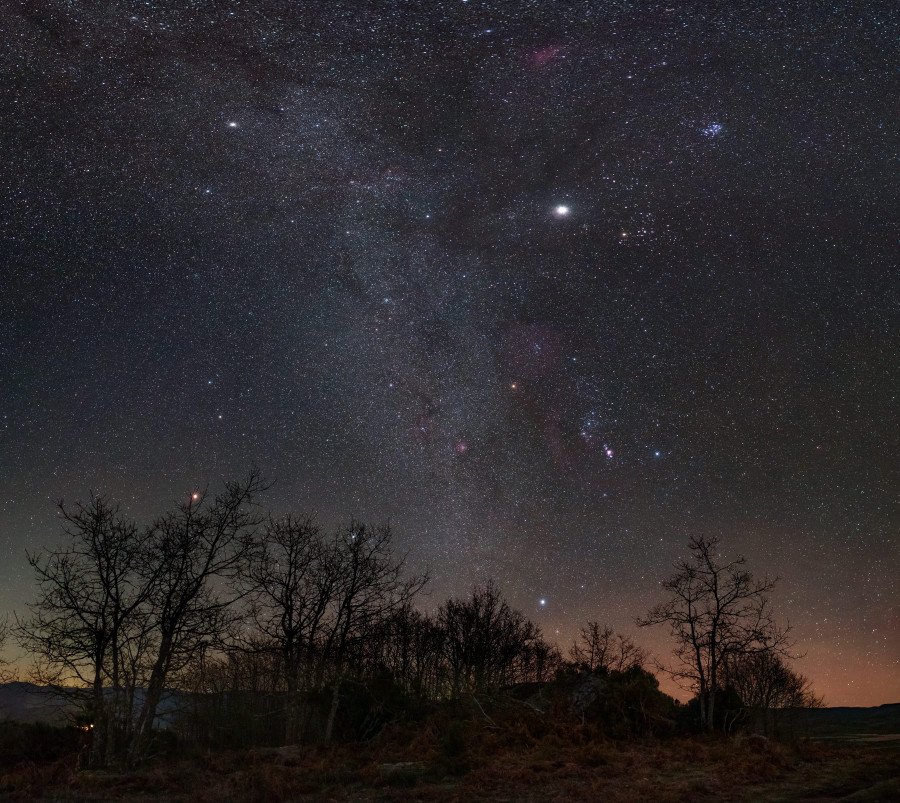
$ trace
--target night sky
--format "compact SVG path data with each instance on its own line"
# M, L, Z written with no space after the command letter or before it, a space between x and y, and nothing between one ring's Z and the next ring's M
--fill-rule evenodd
M433 574L428 608L493 576L509 599L565 648L587 618L610 623L663 657L671 646L664 631L638 630L633 620L664 597L659 586L693 534L721 535L726 556L746 555L751 570L781 576L774 601L807 655L797 663L830 705L872 705L900 700L898 577L900 250L900 15L885 4L770 3L432 2L59 2L5 3L0 28L0 611L21 611L33 592L24 549L58 542L55 502L103 492L144 522L186 494L259 467L274 484L265 505L314 515L326 529L351 516L391 524L413 567Z

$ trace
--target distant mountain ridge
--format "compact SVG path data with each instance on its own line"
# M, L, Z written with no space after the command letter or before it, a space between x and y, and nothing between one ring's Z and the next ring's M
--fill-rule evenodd
M867 708L855 707L839 707L803 710L799 713L805 734L814 737L837 737L861 734L900 734L900 702Z
M40 686L29 682L15 681L0 685L0 719L27 723L44 722L51 724L63 724L68 722L77 709L75 700L63 698L54 687Z
M27 723L41 722L54 725L69 724L82 705L82 701L88 698L89 690L48 686L42 686L28 682L16 681L0 684L0 721L5 720ZM168 694L161 700L156 721L157 727L165 726L165 718L176 708L176 695ZM136 691L138 706L143 698L143 688Z

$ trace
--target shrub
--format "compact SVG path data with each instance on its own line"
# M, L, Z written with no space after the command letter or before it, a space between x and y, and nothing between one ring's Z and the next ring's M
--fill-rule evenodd
M77 754L84 740L85 732L78 728L70 726L60 727L42 723L23 723L6 721L0 723L0 767L10 767L25 761L41 764L56 761L67 756Z

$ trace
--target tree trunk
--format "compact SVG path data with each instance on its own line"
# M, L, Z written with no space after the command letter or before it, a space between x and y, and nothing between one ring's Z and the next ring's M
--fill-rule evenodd
M129 750L128 760L129 766L135 766L144 756L149 745L157 710L164 688L169 662L168 648L163 647L160 651L160 655L151 673L143 705L135 730L135 735Z
M336 678L334 683L332 701L326 725L324 737L324 745L330 744L333 733L333 728L340 701L340 678Z
M298 743L300 740L300 734L301 730L300 725L300 694L296 680L288 684L286 706L285 737L285 744L289 745Z
M101 675L98 671L95 675L93 686L93 717L91 739L88 755L88 766L93 769L106 766L106 754L108 742L108 718L104 703L104 692Z

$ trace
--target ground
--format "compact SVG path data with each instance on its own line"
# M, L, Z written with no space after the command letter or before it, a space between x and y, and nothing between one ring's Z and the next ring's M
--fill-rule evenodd
M900 737L866 740L805 740L786 745L754 737L739 739L680 737L665 740L617 742L601 738L563 739L553 732L536 739L521 733L486 733L473 745L439 733L424 734L402 748L390 740L360 745L345 745L331 749L289 748L201 753L185 758L171 758L129 774L77 771L73 756L48 764L18 764L0 778L0 800L62 800L207 801L211 803L296 800L321 801L545 801L600 800L610 803L634 801L774 801L818 803L829 801L900 801Z

